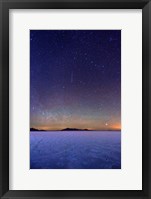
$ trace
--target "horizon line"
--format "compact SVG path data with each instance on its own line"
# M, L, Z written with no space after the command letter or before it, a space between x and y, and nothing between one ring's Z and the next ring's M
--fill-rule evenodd
M87 128L82 129L75 128L70 128L56 129L41 129L32 127L29 129L34 129L38 131L63 131L64 130L65 131L67 129L71 129L71 130L71 131L75 131L77 130L76 129L78 130L81 131L79 130L84 131L121 131L121 129L115 129L117 128L113 129L85 129ZM76 130L72 130L73 129L75 129Z

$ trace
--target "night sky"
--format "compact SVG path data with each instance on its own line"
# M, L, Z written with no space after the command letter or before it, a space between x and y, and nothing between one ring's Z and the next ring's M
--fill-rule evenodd
M120 130L121 126L121 30L30 30L30 127L47 130L60 130L66 128L74 128L98 130Z

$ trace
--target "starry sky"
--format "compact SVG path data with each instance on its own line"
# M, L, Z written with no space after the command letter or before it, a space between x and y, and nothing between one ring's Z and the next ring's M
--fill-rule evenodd
M121 30L30 30L30 127L45 130L60 130L66 128L76 128L94 130L121 130Z

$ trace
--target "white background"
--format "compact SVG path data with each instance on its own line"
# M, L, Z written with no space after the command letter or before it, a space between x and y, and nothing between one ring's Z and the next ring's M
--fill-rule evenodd
M10 186L10 190L142 190L142 11L140 10L10 10L10 96ZM35 170L30 170L29 167L29 96L29 67L30 69L29 60L29 29L121 29L122 39L122 61L121 65L122 69L122 95L121 99L122 105L122 145L122 169L118 170L92 170Z

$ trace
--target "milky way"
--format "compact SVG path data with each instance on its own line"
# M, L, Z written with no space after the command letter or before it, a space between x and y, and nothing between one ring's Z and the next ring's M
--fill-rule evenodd
M121 128L121 30L30 30L30 126L38 129L57 130L64 128L77 128L99 130L112 130Z

